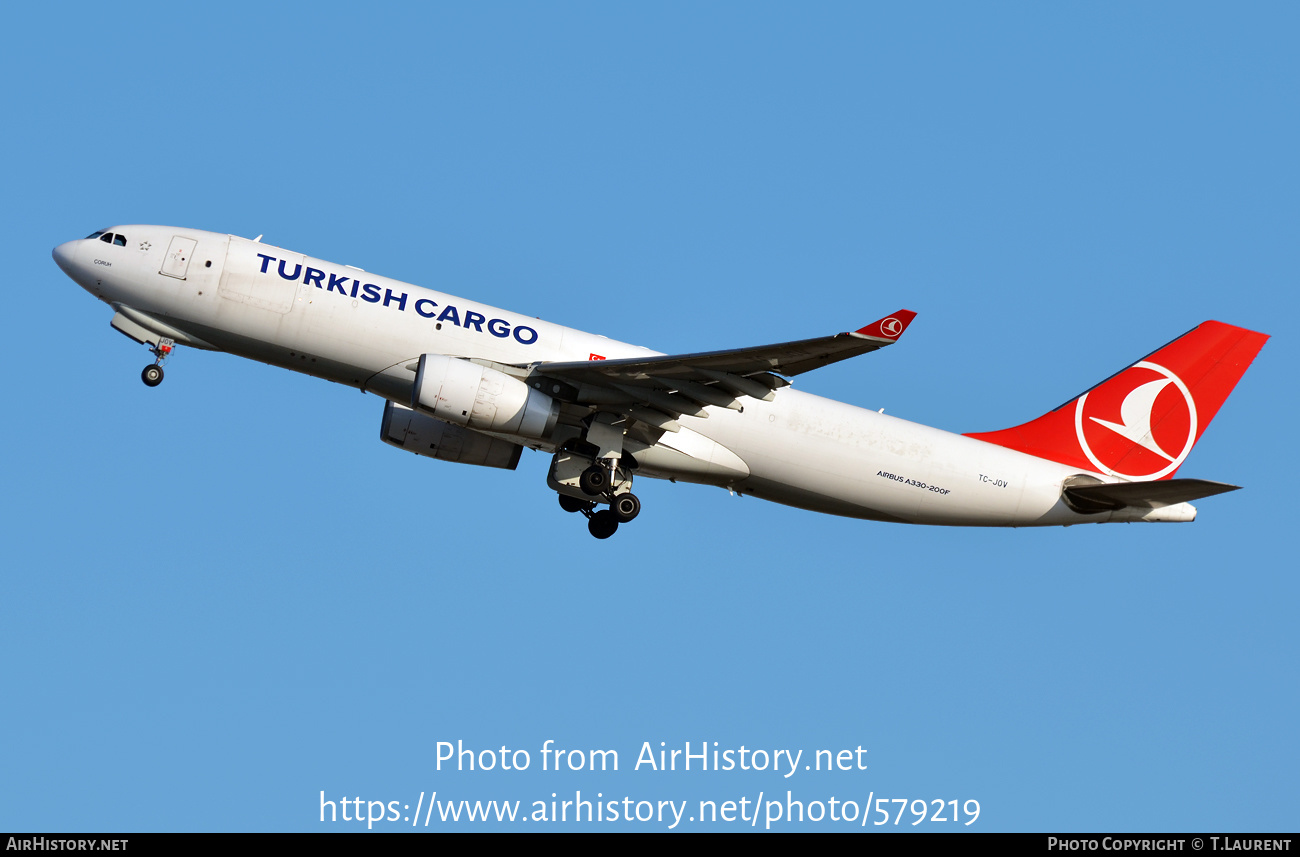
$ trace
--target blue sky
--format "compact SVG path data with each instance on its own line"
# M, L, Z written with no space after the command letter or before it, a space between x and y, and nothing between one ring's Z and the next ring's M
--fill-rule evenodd
M1296 356L1298 13L1287 4L778 5L748 4L268 7L82 6L14 9L4 55L8 325L0 626L0 830L354 830L356 823L320 823L320 800L520 800L683 801L906 799L980 801L975 830L1296 830L1300 778L1293 494ZM640 481L645 512L608 542L595 542L544 486L546 458L529 452L513 474L417 459L378 442L379 399L229 356L181 350L154 391L137 380L147 352L108 327L110 312L64 277L48 255L55 244L121 223L166 223L234 233L671 353L758 344L851 329L905 305L920 314L900 345L798 378L799 388L958 432L998 429L1037 416L1209 317L1273 335L1179 474L1243 484L1245 490L1201 502L1197 523L992 531L900 527L820 516L700 487ZM866 771L633 771L640 748L717 742L719 749L868 750ZM438 741L529 751L528 771L438 771ZM541 771L545 740L570 748L618 750L618 773ZM664 829L659 821L546 827Z

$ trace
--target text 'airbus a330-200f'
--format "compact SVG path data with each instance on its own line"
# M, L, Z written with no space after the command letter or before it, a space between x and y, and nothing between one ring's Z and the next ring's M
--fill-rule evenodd
M639 476L708 484L791 506L849 517L901 523L972 526L1033 526L1136 521L1192 521L1196 513L1189 501L1234 489L1222 483L1172 477L1267 339L1266 335L1210 320L1061 406L1017 428L957 435L794 390L790 377L896 343L916 314L904 309L851 332L771 345L676 355L666 355L382 277L236 236L164 226L119 226L59 245L52 254L66 275L115 310L111 326L149 347L157 360L142 371L144 383L156 386L176 345L224 351L352 386L385 398L380 438L393 446L440 460L513 470L525 446L553 455L547 480L565 511L583 513L593 536L606 539L641 511L631 484Z

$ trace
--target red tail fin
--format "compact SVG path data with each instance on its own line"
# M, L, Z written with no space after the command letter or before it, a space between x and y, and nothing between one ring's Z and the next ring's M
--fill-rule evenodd
M1011 429L966 435L1070 466L1132 480L1151 480L1172 477L1269 337L1267 335L1209 320L1198 327L1042 417Z

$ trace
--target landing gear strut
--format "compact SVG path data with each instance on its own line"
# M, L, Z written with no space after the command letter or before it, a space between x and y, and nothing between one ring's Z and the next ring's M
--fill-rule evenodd
M155 387L161 383L164 377L163 364L174 348L174 340L165 337L159 339L158 344L150 348L156 359L154 363L146 366L142 371L141 376L143 382L146 386Z

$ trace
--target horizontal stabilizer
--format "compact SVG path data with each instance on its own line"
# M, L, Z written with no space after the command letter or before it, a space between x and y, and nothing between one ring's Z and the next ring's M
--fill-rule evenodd
M1145 508L1159 508L1237 490L1240 486L1199 479L1168 479L1154 481L1080 485L1066 485L1062 492L1068 504L1080 511L1091 513L1128 507Z

